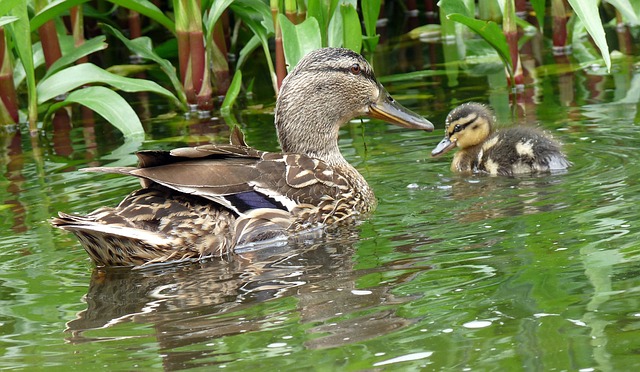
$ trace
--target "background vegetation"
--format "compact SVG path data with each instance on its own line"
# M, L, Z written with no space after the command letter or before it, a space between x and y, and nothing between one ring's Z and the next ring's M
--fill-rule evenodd
M495 53L503 63L510 86L516 89L526 83L518 51L527 39L544 37L546 48L558 56L574 53L585 66L600 62L610 70L612 57L607 38L618 37L618 54L632 54L637 45L640 4L624 0L611 0L599 3L574 0L481 0L477 2L466 0L417 1L293 0L175 0L168 2L141 0L31 0L2 0L0 10L0 122L4 124L27 123L32 134L36 133L39 123L70 119L74 111L69 108L81 105L98 113L120 130L127 137L140 137L144 133L140 120L121 92L149 92L164 97L179 112L197 112L203 116L220 107L227 113L241 91L252 92L252 81L243 81L242 72L253 55L264 58L274 96L287 71L308 51L325 46L347 47L372 57L380 38L378 31L388 20L387 15L391 9L401 9L407 17L414 12L424 11L424 25L419 25L404 37L436 38L458 46L449 58L463 61L475 52L466 48L463 38L472 31L483 39L482 53ZM127 49L129 56L119 55L109 51Z

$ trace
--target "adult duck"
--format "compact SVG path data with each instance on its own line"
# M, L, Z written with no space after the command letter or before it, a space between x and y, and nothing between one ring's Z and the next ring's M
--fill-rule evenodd
M548 134L534 127L520 126L494 131L495 116L490 108L480 103L470 102L461 105L452 110L447 116L445 124L445 136L431 153L433 157L438 157L457 147L459 151L455 154L451 166L451 171L465 173L487 173L493 175L501 175L512 176L518 174L529 174L564 170L571 165L562 151L560 144Z
M93 261L99 266L135 266L161 262L202 259L208 257L226 255L239 248L274 239L284 239L300 231L357 220L372 211L376 204L373 192L361 174L345 160L338 147L338 130L355 117L366 116L376 118L407 128L433 131L433 126L429 121L405 108L393 99L376 79L371 67L362 56L346 49L326 48L308 53L284 80L276 103L275 124L282 153L264 152L248 147L239 132L234 132L230 145L209 145L165 151L142 151L138 153L139 167L90 168L86 170L128 175L140 178L143 188L130 194L115 208L103 207L83 217L62 213L51 221L54 226L73 232L79 239Z

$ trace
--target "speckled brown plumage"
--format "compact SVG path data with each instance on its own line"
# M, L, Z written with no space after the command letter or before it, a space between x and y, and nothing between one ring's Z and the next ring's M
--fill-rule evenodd
M375 79L371 66L359 55L346 49L326 48L309 53L283 82L276 106L275 123L283 153L262 152L247 146L239 130L234 130L230 145L210 145L166 151L143 151L138 153L139 167L93 168L87 170L135 176L140 179L143 188L130 194L115 208L103 207L85 216L78 216L62 213L51 221L53 225L76 234L94 262L100 266L147 265L151 263L198 259L229 254L239 247L245 247L276 239L286 239L290 234L327 225L346 223L362 217L372 211L376 204L374 195L364 178L342 156L338 147L338 129L354 117L366 115L412 129L433 130L433 124L395 102Z
M566 170L571 164L562 151L560 143L547 133L533 127L523 126L509 128L498 131L494 131L493 125L495 121L494 113L487 107L481 104L472 102L461 105L450 112L445 122L445 137L432 152L432 156L437 157L456 147L460 150L455 154L451 166L451 171L465 173L484 173L509 176L520 174L548 172Z

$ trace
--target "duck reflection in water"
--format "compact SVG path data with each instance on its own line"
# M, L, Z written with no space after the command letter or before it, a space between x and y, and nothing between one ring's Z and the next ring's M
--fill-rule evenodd
M389 266L368 270L354 270L354 244L359 234L355 227L345 235L343 228L337 236L335 231L325 232L321 238L309 241L237 254L235 260L228 262L213 261L142 270L119 269L95 270L86 297L87 308L66 324L70 343L97 342L117 339L117 327L127 322L153 325L154 333L139 337L155 337L163 351L165 367L176 368L188 362L190 366L198 365L197 358L205 358L209 361L217 352L212 346L209 354L203 356L202 345L217 339L249 332L264 331L281 322L283 317L301 324L318 324L308 330L303 344L310 349L333 347L372 338L412 324L414 320L400 317L395 313L398 306L389 306L410 301L415 297L396 298L386 286L373 287L360 290L356 283L359 278L375 271L402 270L402 267ZM395 283L411 280L416 270L408 270L397 277ZM366 316L340 318L337 314L347 314L355 312L365 312ZM101 328L112 328L103 336L99 336ZM189 352L184 350L194 344L201 344ZM131 337L126 326L122 337ZM295 301L273 301L285 297Z

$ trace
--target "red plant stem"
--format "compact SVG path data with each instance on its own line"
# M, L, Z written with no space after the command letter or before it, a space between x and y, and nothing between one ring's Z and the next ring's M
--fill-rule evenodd
M409 0L406 5L407 7L406 16L408 20L406 27L407 28L407 32L410 30L415 28L419 26L419 22L418 18L419 12L417 8L417 1L415 0Z
M522 16L526 16L527 10L526 0L515 0L515 11L517 15Z
M618 39L620 52L626 55L631 55L633 47L632 43L632 39L629 28L623 21L621 13L616 9L616 31Z
M8 116L16 123L19 121L17 96L13 80L12 70L4 33L4 29L0 26L0 98L2 105L0 110L5 111ZM4 118L4 115L0 114L0 118L3 122L1 124L9 124L9 118Z
M227 11L226 9L221 16L220 19L221 23L222 21L222 26L224 37L224 42L225 46L229 46L232 42L231 37L232 32L228 9ZM228 48L226 48L225 51L225 55L227 54Z
M438 19L437 8L433 0L425 0L424 4L425 8L426 23L429 24L434 24L438 23Z
M226 66L226 68L220 69L215 68L215 77L214 75L218 95L224 95L227 93L230 83L230 75L228 67L228 50L226 42L224 22L221 18L215 23L213 34L213 40L221 55L225 60L227 61L218 65L222 66Z
M189 42L190 60L191 74L193 85L195 92L200 92L202 87L205 65L205 55L204 40L202 30L189 31Z
M131 10L129 12L128 19L129 27L130 39L135 39L142 36L141 27L141 18L139 13L135 11Z
M518 48L518 38L519 40L518 30L515 21L515 9L513 0L508 0L505 2L503 22L503 30L509 49L511 61L511 68L513 76L512 86L520 85L524 84L524 77L522 72L522 68L520 64L520 60Z
M552 0L551 12L553 20L552 26L553 36L552 38L553 42L553 47L560 50L564 49L567 44L567 20L565 7L564 0Z
M180 79L183 85L188 104L195 104L195 92L189 72L190 68L190 45L189 34L187 31L177 30L178 53L179 59Z
M274 22L275 32L275 67L277 80L277 84L278 90L281 86L283 81L287 74L286 67L286 63L284 55L284 51L282 41L282 34L280 26L278 20L278 8L271 8L272 17Z
M286 63L284 55L284 51L282 41L282 36L275 38L275 48L276 66L276 70L278 89L281 87L283 81L287 74L286 67Z
M59 43L56 31L54 21L48 21L41 26L38 30L44 54L46 67L50 68L53 63L61 57L61 52Z
M183 83L185 81L189 62L189 45L189 35L187 31L178 30L176 32L177 36L178 52L179 59L180 79Z

